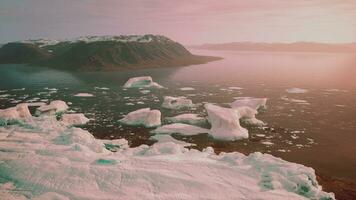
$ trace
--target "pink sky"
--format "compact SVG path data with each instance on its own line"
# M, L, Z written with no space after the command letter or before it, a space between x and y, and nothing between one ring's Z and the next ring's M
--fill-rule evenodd
M132 0L128 1L116 0L25 0L14 0L5 3L0 1L0 42L31 38L59 38L74 37L84 35L146 34L144 33L162 34L185 44L214 43L240 41L289 42L302 41L331 42L356 42L356 0L219 0Z

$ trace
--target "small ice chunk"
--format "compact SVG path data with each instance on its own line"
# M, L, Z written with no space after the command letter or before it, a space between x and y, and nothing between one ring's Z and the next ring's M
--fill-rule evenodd
M45 114L43 113L50 114L54 114L59 112L63 112L67 110L69 108L67 104L63 101L59 100L51 101L49 105L43 105L36 109L41 113L39 114Z
M183 87L179 89L182 91L191 91L196 90L194 88L190 87Z
M160 126L161 124L161 112L158 110L152 110L149 108L144 108L129 113L122 119L119 121L121 122L128 125L142 125L146 127L153 127Z
M78 93L73 96L77 97L92 97L95 95L88 93Z
M206 129L196 126L186 124L178 123L172 123L174 124L165 125L158 128L150 132L160 134L170 134L177 133L179 134L188 136L201 134L204 133L208 133L209 131L210 130Z
M266 107L267 98L262 98L244 97L238 97L240 98L236 98L236 99L232 104L231 102L231 107L234 108L242 107L243 106L247 106L255 110L257 110L261 108L265 109Z
M268 146L274 145L275 144L269 141L262 141L261 143Z
M94 89L99 90L109 90L109 88L105 87L94 87Z
M126 88L164 88L164 87L153 81L152 77L148 76L143 76L141 77L137 77L131 78L125 83L123 87Z
M145 94L147 94L151 92L150 90L140 90L140 93Z
M240 87L228 87L228 89L233 90L242 90L244 88Z
M203 117L201 117L197 114L193 114L190 113L186 114L182 114L172 117L166 117L165 120L166 122L171 123L181 123L195 125L204 124L206 121L207 120Z
M248 138L248 130L242 127L241 127L239 122L240 116L239 112L235 109L227 108L222 107L211 104L205 104L205 108L208 114L208 119L211 124L211 128L209 134L213 137L217 139L224 140L237 140L241 139Z
M305 93L309 91L307 89L297 88L290 88L286 90L288 92L286 93L298 94Z
M85 114L79 113L75 113L73 114L63 114L61 117L61 121L65 123L67 125L81 125L85 124L90 120L83 115Z
M162 107L169 109L178 109L194 107L195 106L191 100L185 97L181 96L179 97L165 96L163 102Z

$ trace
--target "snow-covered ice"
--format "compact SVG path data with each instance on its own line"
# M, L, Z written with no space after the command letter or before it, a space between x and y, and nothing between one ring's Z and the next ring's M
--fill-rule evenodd
M131 78L125 83L123 87L126 88L164 88L164 87L153 81L152 77L148 76L143 76L141 77L135 77Z
M151 131L151 133L162 134L171 134L176 133L187 136L196 135L204 133L208 133L209 131L208 129L202 128L200 127L187 124L178 123L174 123L172 124L164 125L155 129L156 130Z
M154 140L158 142L159 143L171 142L177 144L181 145L185 147L193 146L197 146L195 144L189 143L182 141L178 140L174 138L170 135L166 134L156 134L152 136L151 135L150 140Z
M240 126L240 122L239 121L241 117L239 113L236 109L226 108L211 104L204 104L205 108L208 114L208 119L211 124L211 128L209 134L216 139L225 140L230 140L232 141L241 139L248 138L248 130Z
M43 105L38 108L37 107L37 111L41 114L54 114L59 112L63 112L67 110L69 108L67 104L64 101L60 100L54 100L56 101L51 101L50 104L46 105Z
M182 96L176 97L169 96L165 96L162 105L162 107L169 109L177 109L190 108L195 106L195 104L193 104L192 100L191 100L187 98Z
M256 118L256 114L258 114L257 110L252 109L251 107L245 106L240 106L242 107L233 108L236 109L238 111L241 120L248 124L260 126L262 126L266 124L262 121Z
M261 108L264 109L266 108L267 98L262 98L244 97L238 97L232 104L231 102L231 107L234 108L242 107L243 106L247 106L255 110L257 110Z
M80 113L74 113L72 114L63 114L61 117L61 121L66 124L69 125L81 125L86 124L89 120L90 119L86 118L84 114Z
M166 122L171 123L181 123L194 125L198 125L206 123L206 119L203 117L201 117L197 114L188 113L186 114L182 114L172 117L167 117L163 120Z
M5 109L0 109L0 120L20 120L26 118L31 117L31 114L28 108L28 104L24 103L20 104L17 104L16 106Z
M138 125L142 125L146 127L153 127L160 126L161 124L161 112L158 110L152 110L149 108L144 108L128 113L122 120L121 118L120 122L129 125L134 125L134 126Z
M303 200L307 199L330 200L336 199L333 194L324 192L318 183L313 169L299 164L288 162L270 155L256 152L247 156L236 152L215 154L213 148L209 147L201 151L186 148L182 145L169 141L165 142L161 141L151 146L144 145L134 148L129 148L124 140L114 142L110 145L109 141L95 139L89 132L82 129L64 126L53 116L34 117L28 122L33 128L14 126L0 128L0 169L1 173L0 194L3 199L91 199L95 200L108 199L181 199L185 200L202 199L280 199ZM208 110L226 114L233 110L223 111L219 108L215 108L209 105ZM110 151L112 146L116 146L115 151Z
M305 93L309 91L307 89L299 88L290 88L286 90L288 92L286 93L298 94Z

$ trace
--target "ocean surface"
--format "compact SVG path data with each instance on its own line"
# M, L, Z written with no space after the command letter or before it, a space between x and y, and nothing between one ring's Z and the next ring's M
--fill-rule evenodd
M356 60L356 54L330 53L298 53L213 51L192 50L195 54L219 56L225 59L205 64L183 67L111 72L69 72L23 65L0 65L0 108L6 108L22 102L47 102L60 99L70 104L71 111L84 113L92 121L83 127L93 133L95 137L109 139L126 138L131 146L137 146L141 144L152 144L150 128L124 126L118 122L126 113L142 108L148 107L161 110L163 118L185 113L196 113L206 116L203 106L207 102L227 106L238 97L268 97L266 110L256 117L268 124L263 127L245 126L249 131L249 139L231 142L215 141L206 134L190 137L186 136L172 135L177 139L196 144L199 149L211 146L218 152L238 151L246 154L257 151L269 153L287 160L307 165L316 169L317 173L333 177L356 181ZM199 106L195 109L168 110L161 107L163 96L186 96ZM137 76L151 76L155 81L167 89L123 89L123 85L129 78ZM91 93L94 97L74 97L78 93ZM195 90L181 90L186 87L191 87Z

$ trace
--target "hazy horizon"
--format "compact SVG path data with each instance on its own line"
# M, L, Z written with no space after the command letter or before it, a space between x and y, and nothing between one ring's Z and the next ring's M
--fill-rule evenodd
M8 1L0 0L0 43L29 39L47 38L51 39L72 38L84 35L110 35L133 34L160 34L187 45L211 43L223 43L248 41L255 42L275 42L290 43L303 41L308 42L333 43L356 43L356 2L352 0L303 0L296 2L277 0L264 1L258 0L248 2L241 0L228 0L222 1L214 0L170 1L158 0L146 1L142 0L124 1L106 0L104 4L93 0L61 1L55 0L50 2L43 0L18 0Z

